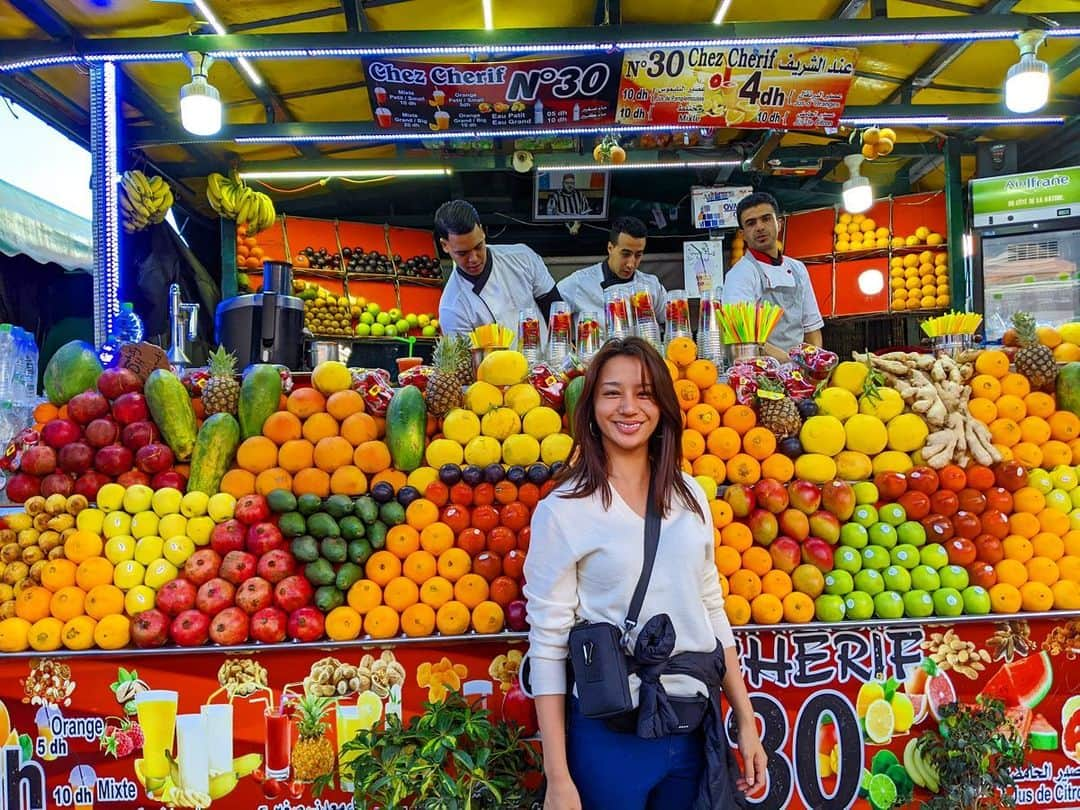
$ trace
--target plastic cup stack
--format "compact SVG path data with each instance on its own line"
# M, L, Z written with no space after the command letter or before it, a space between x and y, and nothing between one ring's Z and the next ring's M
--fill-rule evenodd
M699 325L697 337L698 356L712 361L721 369L724 365L724 353L720 317L720 300L712 295L702 297L700 302Z
M577 324L576 343L578 355L582 361L587 362L597 353L604 341L603 325L600 321L598 313L594 311L584 311L579 314Z
M678 289L667 292L665 307L665 346L677 337L693 337L690 319L689 301L685 290Z
M560 365L572 349L572 315L569 305L562 301L554 301L551 307L549 321L548 356L549 363L555 366Z
M518 349L525 357L531 367L539 362L542 353L540 320L537 311L530 309L519 310L517 337Z
M608 339L630 337L633 333L633 326L630 314L630 296L624 284L606 289L604 294L606 335Z
M654 303L647 287L640 284L635 284L631 296L631 304L634 317L634 334L639 337L651 343L658 351L662 349L660 331L655 312Z

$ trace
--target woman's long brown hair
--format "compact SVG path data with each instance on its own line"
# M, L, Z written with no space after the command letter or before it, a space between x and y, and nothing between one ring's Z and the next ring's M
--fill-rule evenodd
M668 514L672 504L673 493L703 521L704 516L690 486L682 475L681 412L669 372L659 353L645 340L635 337L608 340L590 361L581 395L574 412L574 444L569 463L557 476L559 483L568 482L571 488L560 496L568 498L588 498L599 490L605 510L611 507L612 495L608 474L606 453L594 413L596 396L601 373L609 360L620 356L638 359L643 371L643 383L649 386L652 398L659 408L659 422L649 440L649 457L652 474L650 497L658 506L662 517Z

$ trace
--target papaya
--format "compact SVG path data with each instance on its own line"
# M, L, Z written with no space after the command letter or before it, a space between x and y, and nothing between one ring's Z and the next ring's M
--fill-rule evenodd
M278 409L282 388L282 382L278 369L271 364L255 364L243 377L239 398L238 411L241 440L261 435L264 422Z
M92 345L84 341L75 340L65 344L58 349L49 360L43 376L44 391L51 404L58 406L64 405L74 396L94 388L103 368L96 351Z
M172 372L162 369L156 369L151 373L144 386L144 392L151 415L161 432L164 439L179 461L189 461L196 441L196 417L189 394L181 381Z
M1080 362L1069 362L1059 369L1056 386L1057 409L1069 411L1080 417Z
M426 407L423 395L417 386L408 385L398 390L393 396L386 414L386 441L395 468L405 472L412 472L424 463L426 416Z
M575 413L577 405L584 387L584 376L579 375L571 380L567 386L564 393L564 406L568 419L570 434L575 437Z
M217 412L206 419L199 431L192 456L187 492L199 491L211 496L219 491L220 482L232 463L240 440L240 426L231 414Z

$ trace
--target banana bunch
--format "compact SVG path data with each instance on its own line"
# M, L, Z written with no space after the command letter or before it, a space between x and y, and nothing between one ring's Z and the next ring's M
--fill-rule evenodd
M147 177L141 170L130 170L123 173L118 194L119 207L122 215L124 231L129 234L145 229L148 225L163 222L174 201L173 192L161 176Z
M271 226L276 220L276 214L272 200L266 194L253 190L238 178L230 178L218 173L211 173L207 179L207 198L214 211L223 217L234 220L239 224L247 224L247 235L253 235L262 231Z
M927 761L917 746L918 738L913 737L907 744L903 753L903 765L908 774L916 784L934 793L938 792L940 788L938 771L933 764Z

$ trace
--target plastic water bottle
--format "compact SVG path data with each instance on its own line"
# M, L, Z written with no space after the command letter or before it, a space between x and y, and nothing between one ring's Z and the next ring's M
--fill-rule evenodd
M0 324L0 403L10 402L14 399L13 392L13 387L15 367L15 340L12 324Z
M143 322L134 310L133 304L129 302L121 302L121 311L113 326L113 331L121 343L137 343L142 341L144 334Z
M26 374L27 396L30 401L36 403L38 396L38 390L37 383L38 379L39 357L39 351L33 332L26 331Z

